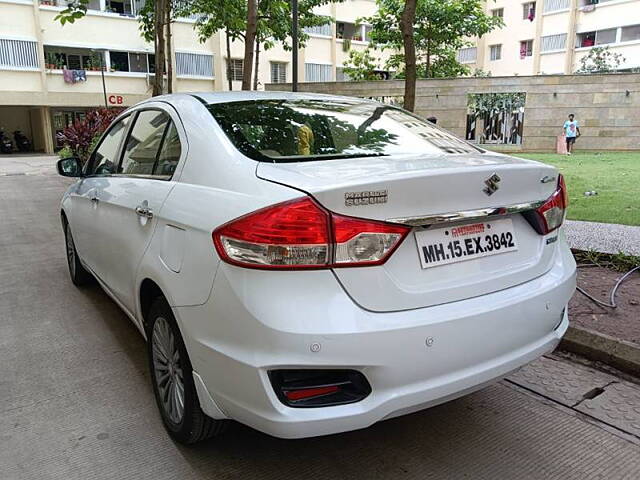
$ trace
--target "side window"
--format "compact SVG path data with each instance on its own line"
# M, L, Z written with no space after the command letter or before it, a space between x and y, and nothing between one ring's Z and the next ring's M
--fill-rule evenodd
M117 173L128 175L153 175L155 165L166 128L170 120L167 114L158 110L146 110L139 113L127 139L121 164Z
M93 153L90 168L89 174L96 175L110 175L116 172L118 149L130 120L130 116L127 116L112 126L98 147Z
M181 155L181 147L178 132L173 122L170 121L166 131L165 135L159 154L157 163L153 173L155 175L172 177Z

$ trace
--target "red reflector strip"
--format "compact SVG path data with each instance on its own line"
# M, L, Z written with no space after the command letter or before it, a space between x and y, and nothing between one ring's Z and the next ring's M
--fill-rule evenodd
M283 392L288 400L293 401L304 399L312 398L313 397L335 393L339 390L339 386L327 386L325 387L321 387L305 389L287 391Z

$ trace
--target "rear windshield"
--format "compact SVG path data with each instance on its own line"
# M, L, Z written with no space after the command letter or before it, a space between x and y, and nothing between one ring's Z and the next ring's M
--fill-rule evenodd
M283 100L277 99L230 102L209 105L208 109L238 150L256 160L280 163L357 157L435 153L465 154L483 152L478 149L430 123L395 107L371 102L340 100Z

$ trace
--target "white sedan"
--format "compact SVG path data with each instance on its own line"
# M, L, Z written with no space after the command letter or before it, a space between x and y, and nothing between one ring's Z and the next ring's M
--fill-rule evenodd
M62 198L61 210L71 280L79 286L95 279L128 315L147 340L148 358L155 395L165 428L178 442L191 443L219 433L230 418L277 437L296 438L323 435L366 427L378 421L433 406L480 388L555 348L568 326L567 304L575 289L575 263L560 227L566 214L567 194L563 178L552 166L484 151L399 108L361 99L310 94L232 92L221 94L179 94L153 98L124 111L108 129L83 167L75 157L59 161L60 174L78 178Z

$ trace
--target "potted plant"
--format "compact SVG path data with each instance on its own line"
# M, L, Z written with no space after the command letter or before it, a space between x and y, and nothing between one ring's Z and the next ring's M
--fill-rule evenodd
M90 59L93 72L94 71L98 71L102 70L103 60L98 54L93 54Z
M52 52L47 52L45 56L45 65L47 69L51 70L56 68L56 55Z

